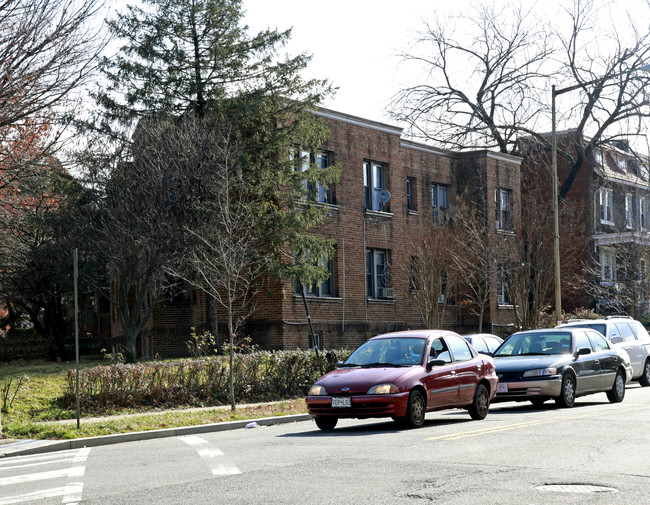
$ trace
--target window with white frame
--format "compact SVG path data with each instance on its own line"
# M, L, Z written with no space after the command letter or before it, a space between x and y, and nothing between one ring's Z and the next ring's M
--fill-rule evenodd
M647 197L639 197L638 202L639 227L642 231L648 228L647 217Z
M625 196L625 220L627 229L633 229L633 198L632 194L627 193Z
M379 298L393 298L392 290L389 288L388 275L388 251L381 249L366 249L367 294L368 298L378 299Z
M601 165L603 164L603 157L602 150L600 149L596 149L593 151L594 159L595 163Z
M612 156L616 164L619 169L625 171L627 167L627 161L625 157L621 154L617 153L612 153Z
M431 196L433 213L433 222L437 225L442 225L446 224L446 211L448 207L448 187L440 184L432 184Z
M511 218L512 212L512 190L503 188L497 188L495 191L496 224L496 230L508 231L512 229L512 222Z
M601 222L609 224L613 222L613 190L606 188L602 188L599 192L599 199Z
M386 172L386 166L380 163L368 161L363 161L363 173L365 196L365 208L369 210L380 211L387 211L387 207L386 202L382 202L380 198L381 191L387 189Z
M497 267L497 303L500 305L509 305L511 304L508 293L508 273L505 265L500 263Z
M612 283L616 280L616 255L614 250L610 248L600 248L599 252L599 256L601 272L601 284L608 285Z
M314 152L306 150L297 150L292 153L292 157L297 154L300 159L300 171L305 172L312 167L323 169L331 166L331 153L324 151L318 151ZM311 182L305 179L304 184L307 194L308 200L321 203L333 203L331 187L326 187L320 183L316 182Z

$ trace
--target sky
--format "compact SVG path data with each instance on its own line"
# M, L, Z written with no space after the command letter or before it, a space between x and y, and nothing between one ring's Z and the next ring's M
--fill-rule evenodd
M286 49L290 55L306 52L313 56L305 77L326 78L339 88L335 96L323 104L327 108L368 119L393 124L385 110L391 98L400 88L404 66L400 66L399 53L407 48L416 31L424 28L424 20L435 4L441 4L440 0L404 0L400 2L393 0L330 0L326 2L314 0L244 0L243 5L246 12L244 20L252 34L266 28L292 29L292 38Z
M338 89L336 95L322 104L327 108L373 120L404 127L390 118L386 110L391 99L399 89L424 79L422 75L415 75L412 67L401 62L400 53L406 51L414 41L417 33L425 28L425 19L434 20L434 13L445 15L451 12L469 14L472 10L473 0L347 0L242 0L245 13L244 21L249 27L249 35L266 28L293 29L291 39L286 49L292 56L303 51L314 56L304 77L329 79ZM570 0L518 0L526 7L531 8L539 18L549 20L557 29L560 10L572 5ZM596 0L599 6L612 9L608 18L627 9L636 10L644 0ZM505 0L493 0L497 7L506 6Z

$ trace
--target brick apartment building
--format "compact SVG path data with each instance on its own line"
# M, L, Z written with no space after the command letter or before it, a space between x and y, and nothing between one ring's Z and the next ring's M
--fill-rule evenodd
M564 202L570 209L570 223L560 221L561 262L563 279L570 274L569 269L579 270L580 283L572 289L563 287L562 302L565 312L585 306L606 313L625 313L639 319L650 312L649 292L650 244L650 174L648 168L648 160L635 154L623 140L596 149L586 160ZM586 143L589 139L579 138L574 130L558 134L558 147L569 150L576 143ZM567 176L570 168L567 161L558 156L558 177L562 182ZM530 167L540 159L527 156L523 159L522 176L525 180L531 173ZM550 184L544 184L547 193L542 197L550 201ZM542 163L550 167L549 157L544 154ZM570 257L565 247L567 243L572 243Z
M318 201L329 210L329 219L315 231L335 241L335 257L329 262L330 278L319 285L307 287L308 305L314 329L325 348L356 346L371 336L382 332L422 327L422 321L414 305L408 277L392 267L410 259L410 246L415 238L427 234L453 197L472 187L496 198L486 198L488 216L497 216L497 224L492 233L498 233L499 213L518 216L520 206L520 158L484 150L461 153L439 149L402 139L402 130L397 127L327 110L316 112L330 127L330 137L320 152L306 153L316 162L326 165L337 163L341 168L340 180L327 191L317 187ZM252 337L254 343L265 349L307 348L309 329L302 298L293 284L286 281L265 291L246 327L246 334ZM185 344L191 327L207 328L207 311L205 297L195 291L159 306L141 338L139 353L143 355L178 355L187 352ZM483 330L499 333L511 332L512 310L503 297L499 297L495 278ZM464 333L477 331L477 318L457 304L447 307L445 327ZM113 335L120 335L118 321L113 321Z

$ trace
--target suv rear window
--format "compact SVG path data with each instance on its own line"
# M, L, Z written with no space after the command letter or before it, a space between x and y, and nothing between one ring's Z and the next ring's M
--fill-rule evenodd
M585 323L581 323L579 324L570 324L566 326L568 327L579 328L589 328L597 331L601 333L602 335L607 336L606 324L599 324L593 323L595 324Z

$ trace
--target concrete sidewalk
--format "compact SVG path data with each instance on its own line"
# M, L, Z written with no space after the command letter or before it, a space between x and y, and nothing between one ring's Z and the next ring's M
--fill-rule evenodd
M256 423L255 426L268 426L309 420L310 416L306 414L292 415L262 418L183 427L153 430L66 440L20 440L0 439L0 458L12 456L26 455L87 447L91 447L128 442L178 436L231 430L244 428L251 423Z

